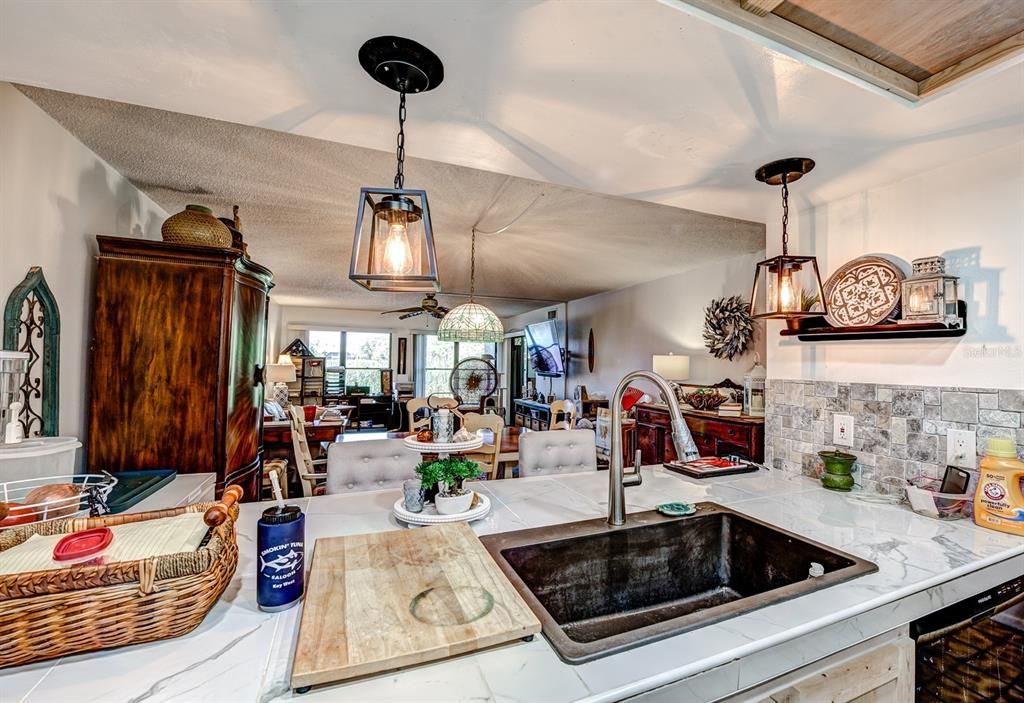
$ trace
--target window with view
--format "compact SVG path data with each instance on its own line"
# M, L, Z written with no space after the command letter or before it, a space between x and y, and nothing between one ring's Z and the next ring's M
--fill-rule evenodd
M345 385L347 390L354 386L368 388L369 394L378 394L382 392L380 370L391 369L391 334L386 332L333 331L310 330L308 334L308 346L315 355L325 357L328 370L340 367L345 368Z
M489 355L492 362L496 354L496 345L491 343L447 342L439 340L435 335L419 335L416 353L416 380L417 396L426 397L432 394L451 396L450 378L453 368L463 359L484 357Z

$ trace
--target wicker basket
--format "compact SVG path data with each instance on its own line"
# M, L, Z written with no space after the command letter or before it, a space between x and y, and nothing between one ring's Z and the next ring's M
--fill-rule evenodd
M0 647L0 668L20 665L67 655L176 637L189 632L198 626L229 584L237 565L238 553L234 524L238 511L234 504L242 493L228 488L221 503L199 503L175 509L93 518L75 518L31 525L0 531L0 552L27 540L32 534L51 535L181 515L190 512L206 512L207 523L213 526L208 542L196 551L97 566L81 565L61 569L0 576L0 632L5 646Z

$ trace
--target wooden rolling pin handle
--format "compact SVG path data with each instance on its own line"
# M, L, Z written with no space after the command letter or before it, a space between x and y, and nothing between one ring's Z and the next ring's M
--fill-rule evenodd
M233 506L240 500L244 493L243 489L239 486L234 484L225 488L220 501L208 509L204 515L204 520L207 525L211 527L215 527L224 523L229 518L229 509Z

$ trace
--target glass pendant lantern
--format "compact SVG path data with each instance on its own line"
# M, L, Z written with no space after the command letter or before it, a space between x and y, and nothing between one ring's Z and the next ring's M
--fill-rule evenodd
M450 310L441 321L437 333L437 338L443 341L468 342L501 343L505 337L502 323L495 313L488 308L474 301L475 285L475 245L476 229L472 231L471 248L471 262L470 295L469 301Z
M762 319L766 318L796 320L806 317L816 317L825 315L827 310L820 276L815 256L789 255L788 246L789 195L788 184L797 180L814 168L814 161L808 158L796 157L772 162L759 168L755 174L757 180L770 185L781 185L783 205L782 234L782 254L762 261L757 265L751 298L751 318Z
M414 41L398 37L385 36L368 40L359 51L360 64L374 79L400 94L396 158L397 166L393 188L361 188L349 275L349 279L371 291L432 293L440 290L427 194L424 190L406 189L404 183L406 93L421 93L437 87L443 79L443 64L433 52Z

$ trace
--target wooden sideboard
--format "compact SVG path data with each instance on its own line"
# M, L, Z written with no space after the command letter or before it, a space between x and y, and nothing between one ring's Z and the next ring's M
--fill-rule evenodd
M240 250L176 245L155 241L99 236L90 366L88 464L91 472L160 468L172 468L181 473L215 472L217 497L228 483L241 484L247 500L258 499L263 444L262 437L263 372L265 365L268 302L272 272L246 259Z
M717 413L683 409L683 414L701 456L722 456L736 454L760 463L764 461L764 418L747 416L735 417L719 417ZM676 459L671 433L671 423L668 407L660 404L640 404L636 406L637 432L637 442L645 465L662 463Z

